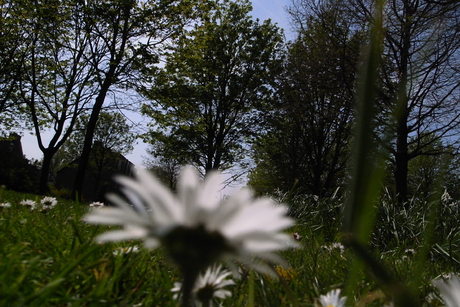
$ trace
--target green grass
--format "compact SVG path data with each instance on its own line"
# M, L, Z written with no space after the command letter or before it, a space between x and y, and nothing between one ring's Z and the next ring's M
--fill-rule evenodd
M223 301L223 306L275 307L284 306L315 306L319 296L339 287L348 295L347 306L383 306L395 300L395 306L443 306L432 284L432 280L450 272L460 272L460 228L458 221L460 203L441 201L440 195L431 202L413 200L404 207L381 193L382 165L385 160L384 154L373 149L371 120L374 116L375 87L377 83L383 34L382 1L378 0L369 44L365 53L358 90L353 159L350 175L351 179L347 197L317 200L311 196L280 197L290 208L290 214L296 218L296 224L290 231L299 233L302 237L300 248L281 253L290 265L289 270L278 269L281 278L277 279L242 268L242 277L229 288L233 296ZM115 255L115 249L138 246L140 242L129 242L99 245L94 242L94 237L110 228L85 224L81 219L88 210L88 205L60 200L58 206L45 212L32 210L18 203L23 199L41 200L38 196L0 190L0 202L10 202L12 207L0 209L0 306L14 307L25 306L177 306L170 290L180 278L178 271L165 257L162 249ZM334 243L343 242L348 246L344 251L328 248Z
M177 306L170 291L175 281L180 281L179 273L163 254L161 249L150 251L141 248L139 252L114 255L114 250L120 247L140 246L140 242L113 243L100 245L94 242L94 236L110 228L85 224L81 219L88 210L88 205L59 200L58 206L45 212L33 210L18 203L24 198L39 201L41 197L2 190L0 194L0 202L10 202L12 207L0 209L0 306ZM236 285L227 288L234 294L224 302L224 306L313 306L320 295L337 288L345 288L355 254L347 248L343 253L338 248L330 250L326 248L341 238L340 217L343 199L334 199L317 201L312 198L296 198L291 204L298 223L291 231L301 234L301 248L283 252L283 256L292 267L287 270L279 269L282 279L275 279L256 272L243 270L241 279L236 280ZM388 208L379 211L370 249L372 257L381 263L387 272L400 283L410 286L415 284L418 277L418 256L422 249L420 241L427 224L422 222L430 210L428 205L411 203L412 210L400 216L393 215L395 211L389 200L381 200ZM429 247L427 258L422 267L421 281L417 289L417 295L426 305L428 296L434 291L430 281L444 273L459 272L458 252L460 245L458 227L455 223L453 204L444 204L435 232L438 237L435 244ZM391 291L368 269L357 272L358 279L356 296L348 300L350 306L381 306L391 299ZM387 223L395 218L394 228ZM415 254L409 251L414 248Z
M174 278L178 279L177 275L165 261L160 251L155 253L144 251L117 256L112 253L119 246L133 246L134 242L123 245L108 244L100 246L93 241L94 236L104 230L100 227L81 223L81 218L87 211L88 206L60 200L58 206L45 212L33 211L19 203L23 198L36 199L33 195L24 195L3 191L2 200L11 202L12 208L2 208L0 214L0 258L0 306L86 306L102 304L108 306L130 306L142 302L167 306L171 298L169 291Z

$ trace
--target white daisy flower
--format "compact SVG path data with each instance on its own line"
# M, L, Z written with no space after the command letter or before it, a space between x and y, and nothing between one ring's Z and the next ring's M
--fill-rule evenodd
M56 206L57 204L58 203L56 198L48 196L45 197L40 200L40 204L41 204L43 209L50 209Z
M223 289L224 287L235 284L234 280L229 279L225 279L232 273L226 270L222 270L221 265L217 266L214 266L206 270L205 274L200 274L197 279L193 291L193 298L197 307L206 306L213 306L213 299L215 298L224 299L232 295L230 291ZM170 290L175 293L173 297L174 299L178 299L180 295L179 293L182 287L182 283L178 282L174 282L174 288Z
M439 290L442 298L447 307L456 307L460 306L460 279L454 274L452 274L450 279L446 281L440 280L434 280L433 283Z
M449 279L455 274L451 272L448 273L445 273L441 274L441 278L445 279Z
M452 202L453 199L448 192L446 188L445 190L441 197L441 201L445 203L449 203Z
M405 249L405 253L410 256L413 256L415 254L415 250L413 249Z
M88 205L91 207L97 207L95 208L99 207L103 207L105 206L104 203L100 202L92 202L92 203Z
M330 252L339 251L340 254L343 254L345 251L345 247L342 243L336 242L335 242L328 246L322 246L322 249L326 250Z
M21 201L20 204L25 206L29 206L31 210L34 210L37 205L38 204L34 201L29 199L25 199Z
M339 251L342 255L345 251L345 247L342 243L336 242L334 243L332 243L331 247L334 251L335 248L335 250L339 250Z
M117 206L94 210L84 217L85 222L99 224L122 225L124 229L111 231L98 236L97 241L102 242L135 239L143 239L145 248L154 248L163 245L184 274L193 269L195 276L218 260L237 260L265 272L271 272L267 268L253 261L254 256L262 260L276 262L283 262L274 252L295 246L295 241L281 230L293 225L293 220L286 216L287 208L282 205L277 205L268 198L254 199L249 189L242 189L231 197L220 200L221 186L217 171L207 175L201 183L196 172L192 167L186 167L181 174L178 184L178 194L174 194L146 170L138 170L137 179L122 177L115 179L123 186L122 191L132 206L127 205L125 200L114 194L110 194L106 197Z
M336 289L329 292L325 295L321 295L319 299L320 303L321 303L322 307L341 307L345 306L346 301L346 297L340 297L340 293L341 291L340 289Z
M139 251L139 247L137 246L134 246L130 247L119 247L114 250L113 253L115 256L127 254L137 252Z
M0 203L0 208L10 208L11 206L12 205L8 202L4 202L6 203Z

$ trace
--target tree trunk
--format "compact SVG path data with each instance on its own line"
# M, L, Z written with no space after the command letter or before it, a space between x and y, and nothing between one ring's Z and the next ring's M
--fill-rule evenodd
M410 103L407 91L407 87L409 71L409 64L412 33L412 23L413 15L415 14L414 9L410 1L405 0L403 3L403 13L405 22L402 31L400 47L400 59L399 74L401 77L399 85L399 93L396 108L397 125L396 130L396 135L395 168L394 172L395 182L395 188L399 205L400 204L404 204L408 199L407 190L408 166L409 159L408 150L408 138L409 134L408 129L408 119L410 111Z
M136 1L126 1L123 6L119 7L119 21L113 24L113 36L109 48L110 62L108 70L105 74L105 78L101 85L101 89L95 101L86 131L83 147L72 193L72 197L81 201L81 193L83 189L85 174L88 167L93 140L97 122L107 94L111 86L115 83L120 71L116 75L116 71L119 67L125 55L126 47L129 37L129 32L131 21L131 11L136 4ZM98 53L91 56L99 57ZM95 70L100 70L97 66Z
M75 177L74 185L72 193L72 198L81 201L81 196L83 189L85 175L88 167L95 130L98 118L107 94L108 90L112 83L110 80L113 78L107 77L96 100L94 105L92 111L86 130L85 138L82 151L80 158L76 176Z
M408 165L409 160L407 138L408 138L407 127L407 116L401 116L400 120L398 120L395 160L394 179L395 177L395 187L397 198L399 203L402 204L406 202L408 197L407 192Z
M39 183L39 194L44 195L48 193L49 193L48 180L50 167L51 165L51 161L55 153L55 151L53 152L52 150L48 149L43 152L43 159L40 176Z

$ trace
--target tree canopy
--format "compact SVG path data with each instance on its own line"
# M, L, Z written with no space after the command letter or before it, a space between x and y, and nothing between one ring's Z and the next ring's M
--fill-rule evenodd
M84 143L73 191L74 198L81 194L85 174L89 161L94 134L99 115L104 105L109 90L116 86L128 88L139 82L139 72L154 66L157 62L160 49L164 48L167 41L173 39L182 32L184 27L206 10L206 6L200 6L201 1L159 0L155 1L141 2L134 0L112 0L108 1L91 1L86 4L88 10L91 14L87 19L89 30L88 35L90 39L90 63L97 73L95 79L98 89L98 93L94 100L86 131Z
M283 43L281 30L269 21L261 23L250 16L251 6L248 1L221 1L215 8L202 16L203 21L195 24L193 28L178 38L170 52L166 55L164 68L155 75L155 83L145 87L142 93L152 101L143 107L143 113L152 118L151 131L143 137L152 144L157 155L181 161L194 165L204 173L214 169L227 169L240 160L246 148L245 144L248 137L257 131L259 119L258 115L273 93L272 82L280 67L280 53Z
M302 194L314 194L320 196L331 195L336 188L344 185L349 153L352 123L354 116L353 105L354 101L355 75L358 64L359 50L364 38L360 31L351 30L349 23L338 10L326 9L318 16L311 16L299 29L297 38L289 45L283 71L278 77L277 100L271 112L264 116L266 123L265 131L261 133L254 148L253 156L257 165L250 175L250 185L260 193L266 193L278 189L284 192L293 191Z
M460 88L458 62L460 55L460 30L458 26L460 19L460 3L453 1L431 1L403 0L388 2L384 10L384 46L382 56L381 83L378 104L377 120L380 128L376 136L392 155L392 162L394 166L395 192L401 203L408 199L408 167L410 160L422 155L442 154L458 147L458 130L460 122L460 113L459 102ZM355 23L369 25L373 20L372 13L375 1L351 0L341 2L341 8L346 11L349 19ZM383 135L391 135L393 140L389 145ZM432 146L433 143L443 139L442 146Z
M355 76L360 64L360 48L366 45L377 0L294 0L288 10L297 38L285 43L282 30L269 20L263 21L252 18L250 0L160 0L150 1L124 0L57 0L35 1L9 0L0 2L0 126L3 134L21 126L33 131L43 155L39 192L46 192L53 157L74 132L80 136L74 154L81 157L74 188L74 197L81 190L93 145L98 143L98 122L105 126L105 111L127 107L146 116L151 120L142 138L151 145L149 152L158 158L152 165L172 187L179 165L192 164L204 175L213 169L228 170L236 165L247 171L250 156L255 164L250 176L250 183L260 194L279 189L289 192L294 186L298 193L329 195L348 180L347 167L353 139L351 129L354 123L357 82ZM375 103L375 116L369 121L375 142L386 149L390 157L388 164L393 176L394 194L404 203L417 189L408 182L412 178L433 178L433 169L446 168L440 157L452 158L458 151L460 78L458 64L460 53L460 4L454 1L397 0L388 2L383 11L384 25ZM124 99L128 94L145 101L142 107ZM109 132L116 138L121 134L131 137L124 129Z

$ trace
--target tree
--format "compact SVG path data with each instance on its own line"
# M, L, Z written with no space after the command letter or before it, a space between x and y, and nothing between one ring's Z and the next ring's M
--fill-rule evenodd
M445 188L454 200L459 200L460 198L460 157L459 155L455 155L448 158L451 158L449 159L450 165L449 163L446 179L444 182L444 186Z
M2 129L9 130L10 127L17 125L18 121L18 105L15 100L14 97L17 92L17 84L19 80L27 54L28 42L30 45L30 37L33 32L22 24L17 21L25 17L26 12L25 3L17 1L0 1L0 59L2 59L0 63L0 124Z
M454 1L400 0L388 2L384 10L385 26L384 50L382 56L383 67L381 71L381 83L380 98L377 103L379 110L377 119L380 125L380 132L377 136L391 134L394 141L390 144L384 144L392 155L392 160L394 167L395 191L401 204L408 199L408 180L409 162L419 156L441 154L457 148L458 140L455 136L460 123L460 115L459 100L460 88L458 64L460 43L459 27L460 17L460 3ZM342 1L341 8L347 11L350 20L362 25L371 24L374 1L358 0ZM444 146L430 146L435 142L440 140ZM300 2L310 2L305 0Z
M112 161L117 161L120 155L125 155L132 151L134 142L136 138L135 134L131 131L131 127L127 122L125 117L120 113L103 111L99 116L94 136L92 149L88 166L88 172L94 180L94 195L100 195L99 190L106 183L101 181L104 173L113 172L113 166L117 164ZM89 115L84 115L79 118L75 126L73 133L62 147L61 147L53 160L56 172L64 166L70 165L80 158L86 133L87 123L89 119Z
M446 185L452 175L451 170L452 163L454 160L453 152L443 145L440 139L436 137L436 141L431 143L429 146L433 152L443 152L442 154L426 155L420 155L410 160L408 166L408 194L418 198L418 199L429 200L433 193L439 192L439 188ZM427 143L428 143L428 140L423 140Z
M53 156L70 135L77 118L85 110L93 94L91 84L94 71L88 67L85 55L88 45L88 38L81 22L83 17L82 6L79 2L64 2L57 0L49 0L44 2L25 2L17 1L18 5L22 5L24 17L17 20L24 33L29 32L26 42L21 47L27 56L27 61L24 61L17 82L18 89L16 95L17 102L24 106L24 113L28 119L25 123L32 126L37 138L38 145L43 154L39 186L39 192L45 194L48 190L48 184L50 164ZM48 145L43 137L43 133L52 133Z
M349 24L340 11L324 8L320 16L311 16L298 25L298 35L295 41L289 46L283 72L279 78L278 96L279 100L267 120L267 128L254 147L254 158L257 165L250 175L250 184L261 193L270 193L276 188L284 192L293 191L303 194L314 194L320 196L330 195L344 183L349 153L349 146L353 116L355 74L358 63L359 47L364 39L360 31L351 30Z
M246 139L257 131L258 123L258 112L262 109L272 93L271 83L279 68L282 39L280 29L269 21L262 22L254 21L249 14L252 8L248 1L220 1L214 9L202 16L203 22L195 24L193 29L181 36L175 43L175 47L167 54L165 67L155 75L155 85L146 88L141 92L152 101L143 107L143 112L152 118L151 131L144 136L146 141L150 142L156 155L194 165L205 174L213 169L228 169L240 161L245 150Z
M160 158L153 159L146 162L145 163L146 168L156 175L156 177L167 186L173 190L176 190L176 186L182 166L178 161L172 160L168 160L162 157L158 157Z
M93 142L101 144L101 146L108 150L124 155L130 153L133 149L133 144L136 138L135 134L131 130L132 127L128 124L124 115L118 112L108 111L101 111L94 134ZM69 163L80 157L83 147L83 143L85 138L88 120L89 122L89 114L80 116L75 125L73 133L62 148L67 157L66 160Z
M94 101L88 123L73 191L73 198L81 195L86 170L88 166L94 134L99 116L109 91L114 85L127 87L136 83L138 79L136 75L138 71L147 69L157 62L158 49L180 32L191 19L202 11L204 7L198 7L199 1L161 0L142 2L134 0L113 0L97 1L86 1L86 10L90 13L86 20L89 29L88 34L90 42L90 50L89 57L92 66L98 73L95 79L98 90L98 94Z

